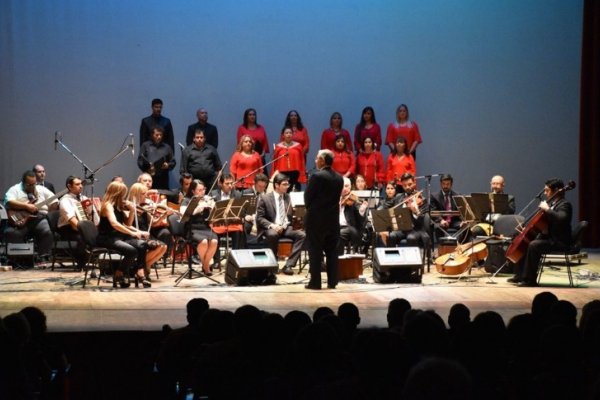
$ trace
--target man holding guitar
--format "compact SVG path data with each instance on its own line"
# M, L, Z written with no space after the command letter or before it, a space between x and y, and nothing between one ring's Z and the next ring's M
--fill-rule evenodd
M37 184L35 171L29 170L22 175L21 182L11 187L5 195L5 202L8 210L9 222L9 227L5 230L5 235L7 243L20 243L24 242L28 236L33 236L37 247L37 251L40 262L46 261L51 252L53 244L53 236L46 218L46 215L49 210L58 208L58 202L57 197L63 194L54 195L49 189Z

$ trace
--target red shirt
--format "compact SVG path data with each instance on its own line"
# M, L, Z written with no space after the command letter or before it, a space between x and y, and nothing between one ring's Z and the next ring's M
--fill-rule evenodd
M270 152L268 140L265 129L260 125L257 126L256 129L247 129L243 124L238 127L237 136L237 143L239 143L240 139L243 135L248 135L254 140L255 144L255 149L259 154L266 153Z
M388 156L387 167L387 181L394 181L398 184L400 183L400 179L403 174L408 172L416 176L416 168L414 158L410 155L403 155L399 157L395 154L391 154Z
M328 149L335 152L335 141L337 136L340 135L344 137L346 142L346 147L351 151L353 151L353 147L351 139L350 134L347 130L343 129L337 132L330 128L326 129L322 132L321 139L321 149Z
M414 142L418 143L418 144L422 143L421 137L417 123L413 121L409 121L405 124L395 123L390 123L387 128L385 143L390 144L395 148L395 142L398 137L404 137L406 140L406 148L410 151Z
M333 150L334 157L333 162L331 168L343 176L353 177L355 170L355 158L352 152L348 151ZM349 171L349 175L345 175L348 173Z
M359 153L356 160L356 174L362 175L365 179L368 188L372 188L378 183L385 184L385 175L384 160L381 152L377 151L376 152L366 153Z
M358 123L355 129L354 140L354 146L357 152L362 149L363 140L367 137L370 137L373 141L373 143L377 145L376 149L380 151L382 142L381 137L381 130L379 124L375 123L369 128L362 127Z
M230 162L230 171L237 180L256 170L252 175L245 177L243 181L238 182L236 185L237 188L248 188L254 186L254 178L257 173L263 172L262 165L263 165L261 157L256 151L253 151L251 155L246 155L242 152L236 151L232 156Z
M292 141L297 142L302 146L303 150L304 153L308 153L310 144L310 139L306 128L299 130L297 128L293 128L293 130ZM280 140L282 143L284 139L282 133L280 136Z
M273 171L278 171L282 173L289 171L299 171L299 176L298 181L301 183L307 183L303 148L298 142L292 142L291 146L286 146L284 142L280 142L275 147L273 158L274 160L288 153L288 157L283 157L273 163Z

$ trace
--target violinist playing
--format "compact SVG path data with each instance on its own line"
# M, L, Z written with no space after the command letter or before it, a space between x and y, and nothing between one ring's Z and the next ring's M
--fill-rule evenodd
M542 255L551 251L564 251L570 247L571 243L571 233L572 205L565 199L564 192L564 185L562 180L553 178L545 182L544 193L547 201L541 201L538 207L544 213L543 217L547 218L548 226L547 231L540 234L533 240L529 244L524 255L515 266L515 275L507 282L516 283L520 286L530 287L537 286L537 278L539 265Z
M82 195L83 187L82 180L74 176L69 176L66 181L66 186L69 192L60 199L59 206L60 215L57 226L61 236L66 239L77 242L77 247L73 253L77 262L77 269L80 270L84 268L86 262L85 243L78 229L79 222L83 220L91 220L92 216L91 208L94 206L88 198ZM98 226L99 220L99 211L95 209L93 211L94 224ZM90 203L88 207L82 205Z
M408 246L418 246L426 249L430 249L431 239L427 231L430 225L428 217L421 212L424 205L423 197L416 190L416 181L414 176L410 173L404 173L400 179L404 193L399 194L400 202L404 202L403 206L409 208L412 213L413 229L405 233Z
M190 224L192 241L197 244L197 251L201 264L203 272L206 276L211 276L211 262L218 248L218 237L210 228L207 220L210 213L215 204L213 200L205 195L206 188L204 182L195 178L191 184L188 192L181 205L181 212L185 213L187 206L193 197L200 197L201 199L188 223Z
M146 244L147 250L144 272L145 281L150 282L150 272L152 265L160 259L164 255L167 250L167 245L155 236L151 227L155 219L163 219L167 217L167 212L157 212L157 205L146 202L146 194L148 190L146 186L140 183L135 183L130 188L128 196L128 201L136 205L136 212L133 219L133 225L136 229L149 232L149 239ZM168 232L167 241L172 235ZM162 229L158 230L159 234ZM156 228L154 231L157 232Z
M365 225L366 212L368 207L368 202L363 200L361 203L357 196L351 192L351 182L349 178L344 177L344 184L341 195L339 216L340 226L340 239L338 242L338 255L343 255L345 246L350 245L353 251L356 252L361 243L362 235L362 231Z
M153 179L151 175L147 173L143 173L138 177L137 182L143 184L147 189L147 190L143 199L139 199L136 204L143 205L147 210L151 210L153 218L151 224L150 235L166 244L169 248L165 254L169 254L170 248L173 241L172 235L168 227L168 216L175 212L167 206L166 196L159 194L158 190L153 189Z

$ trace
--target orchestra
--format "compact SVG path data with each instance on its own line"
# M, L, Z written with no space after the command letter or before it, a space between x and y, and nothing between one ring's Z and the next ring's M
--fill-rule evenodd
M192 238L197 245L197 260L208 277L220 258L218 237L224 235L208 217L217 200L246 199L238 230L227 228L227 237L233 240L233 249L261 246L273 249L276 255L278 238L286 237L294 239L294 250L281 271L289 276L294 273L305 238L309 244L311 239L304 231L304 210L297 216L289 195L290 191L303 192L314 168L305 164L310 138L296 110L289 111L269 161L269 143L264 128L256 122L256 110L250 107L244 114L244 122L237 131L238 145L232 154L221 154L206 136L206 111L199 108L198 119L205 124L191 125L181 154L179 188L168 189L168 174L176 164L167 129L156 122L144 130L144 140L135 162L143 172L128 190L120 176L107 186L102 202L84 195L86 180L72 175L66 179L66 191L55 194L47 181L45 167L38 163L23 175L21 182L10 188L3 199L10 218L3 236L7 243L19 243L33 238L39 261L47 261L52 253L53 238L45 217L49 210L60 209L58 229L61 236L77 242L75 254L78 270L85 267L85 246L77 229L79 220L92 220L99 230L99 243L121 254L122 259L115 271L115 286L127 287L131 276L145 287L150 287L149 268L162 256L169 257L173 239L169 228L172 220L180 220L187 205L193 197L203 197L190 222ZM342 129L341 114L333 112L328 130L322 131L321 144L333 154L331 170L343 178L343 189L339 195L339 241L336 246L338 254L363 250L368 257L370 246L418 246L422 252L438 252L433 246L449 238L459 246L468 239L493 236L494 222L501 213L515 213L515 196L504 194L505 180L501 175L493 175L490 184L490 203L495 195L507 196L508 206L501 210L491 205L492 212L477 216L468 197L460 195L452 190L453 178L450 174L440 174L439 192L431 193L428 187L417 188L415 149L422 141L417 124L408 120L408 108L403 104L397 108L397 121L389 125L383 149L380 130L372 107L365 107L351 143L348 131ZM410 210L412 229L402 230L393 225L374 233L375 225L371 214L375 209L388 210L392 220L396 207ZM532 284L538 256L530 256L512 281ZM279 211L277 199L284 199L285 211ZM270 164L273 172L270 179L267 173ZM560 188L550 186L552 194ZM155 118L161 117L157 108ZM155 108L163 105L156 101Z

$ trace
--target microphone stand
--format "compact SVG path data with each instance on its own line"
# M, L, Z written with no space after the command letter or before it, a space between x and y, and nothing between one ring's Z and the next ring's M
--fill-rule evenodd
M119 151L107 161L97 168L93 170L72 151L64 144L61 137L56 139L56 144L58 144L74 158L78 163L82 165L84 173L84 178L90 181L90 187L92 203L93 205L94 193L95 174L100 171L122 155L132 146L130 145L125 146L125 142L129 136L128 135L121 147ZM83 278L75 281L66 283L68 285L73 286L83 282ZM95 207L92 206L92 221L95 221L94 214L96 212ZM91 275L89 279L94 279Z
M262 169L264 170L266 167L272 164L282 158L288 156L287 153L278 157L258 168L257 168L243 176L238 179L234 182L234 185L240 182L243 182L247 178L253 175Z
M426 179L426 211L425 215L428 217L426 222L431 223L431 198L430 194L431 190L431 178L440 176L442 174L432 174L428 175L419 176L415 177L415 180L422 179ZM433 250L433 231L430 237L430 248L426 250L428 251L427 258L427 272L429 272L431 263L431 257ZM428 234L430 232L425 232Z

